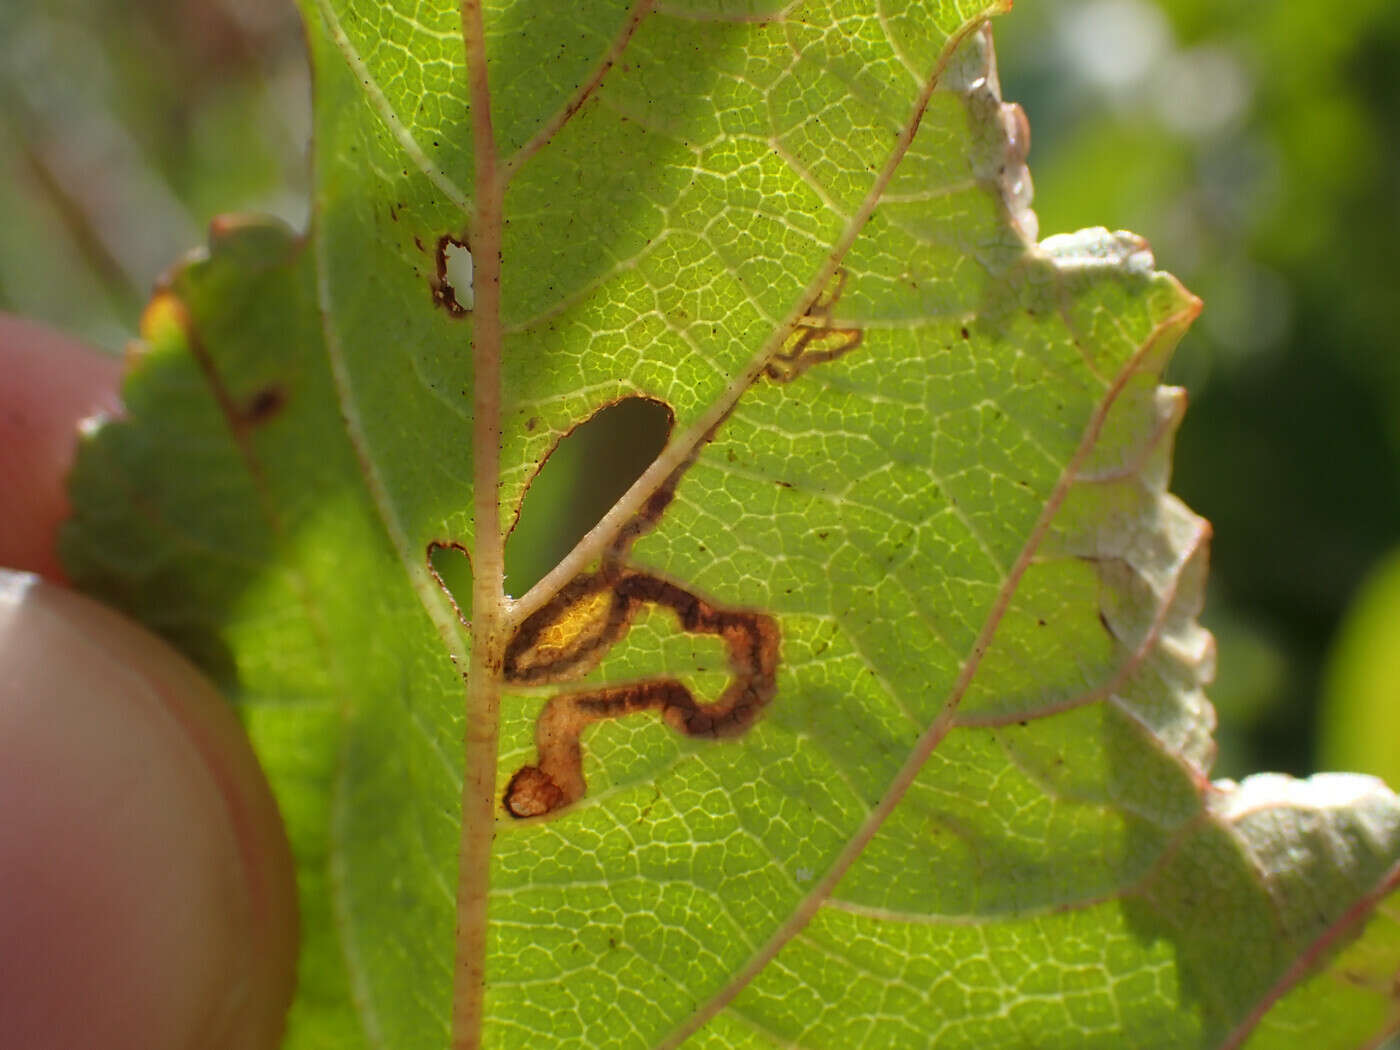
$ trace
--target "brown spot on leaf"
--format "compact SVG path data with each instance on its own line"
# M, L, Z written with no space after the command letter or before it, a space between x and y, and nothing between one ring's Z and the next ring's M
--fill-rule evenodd
M275 385L269 385L256 391L248 401L243 411L243 417L246 424L255 425L266 423L280 413L286 402L286 395L283 389Z

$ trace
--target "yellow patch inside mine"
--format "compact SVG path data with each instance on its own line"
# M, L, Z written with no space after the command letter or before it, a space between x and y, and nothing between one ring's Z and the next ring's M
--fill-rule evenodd
M600 589L583 595L561 612L559 616L539 633L531 649L529 663L536 665L548 665L567 658L597 642L605 632L613 602L612 590Z

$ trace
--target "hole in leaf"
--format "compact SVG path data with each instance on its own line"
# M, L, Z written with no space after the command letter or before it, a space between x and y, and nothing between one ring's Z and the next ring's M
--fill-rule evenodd
M435 302L454 317L462 317L474 309L474 262L469 246L464 239L460 240L450 235L444 235L438 239L436 251L436 273L428 281Z
M431 542L428 547L428 562L431 570L456 607L459 618L465 623L470 621L473 585L471 564L468 552L458 544Z
M629 397L606 407L565 435L550 453L527 490L515 527L510 531L505 548L506 591L517 596L525 593L581 540L656 458L668 440L674 419L670 406L647 397Z

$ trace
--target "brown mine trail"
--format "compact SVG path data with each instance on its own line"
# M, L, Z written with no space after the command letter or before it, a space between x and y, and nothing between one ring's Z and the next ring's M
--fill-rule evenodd
M673 729L690 736L717 738L737 736L749 728L776 693L779 635L775 619L760 612L718 608L665 579L617 567L579 577L553 601L528 618L506 650L505 680L515 684L541 683L576 677L592 669L609 649L626 634L636 613L648 605L670 608L687 634L718 636L725 644L732 681L715 701L703 704L679 679L659 678L592 690L558 694L546 703L536 726L537 760L514 773L503 797L506 810L514 817L542 816L578 800L586 791L582 767L581 732L595 722L653 710Z
M639 612L650 606L670 609L684 633L718 637L725 645L730 682L717 698L705 703L677 678L663 677L558 694L547 701L536 722L536 762L520 767L511 778L501 800L507 812L517 818L546 816L579 800L586 792L581 734L597 722L653 711L673 730L690 736L717 739L737 736L749 729L776 695L781 633L774 617L755 610L723 607L703 599L677 583L627 566L626 556L637 538L657 525L673 497L676 486L695 458L693 454L649 499L604 552L599 570L578 575L518 627L505 650L503 677L511 685L536 685L572 681L590 672L627 633ZM776 383L790 383L812 367L842 357L862 344L862 330L831 325L831 312L845 287L847 272L839 269L760 374Z

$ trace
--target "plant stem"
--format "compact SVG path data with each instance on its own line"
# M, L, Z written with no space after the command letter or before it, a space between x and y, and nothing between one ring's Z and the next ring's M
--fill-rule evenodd
M495 821L494 805L498 744L501 671L507 637L503 545L499 517L501 382L500 258L502 190L491 119L484 32L480 0L462 0L461 11L471 99L475 176L475 204L469 242L474 264L475 305L472 318L474 519L473 556L472 647L468 673L459 857L452 1050L476 1050L481 1044L485 999L490 860Z

